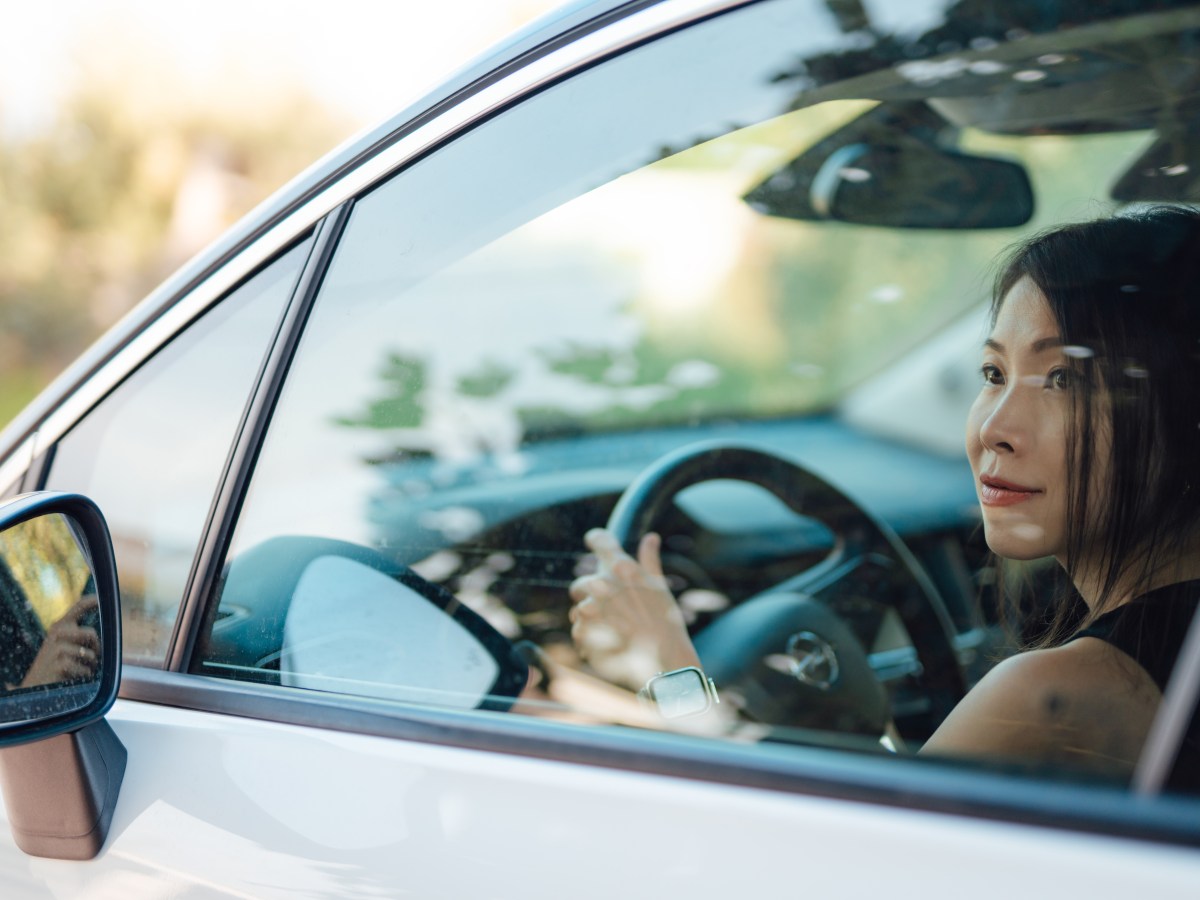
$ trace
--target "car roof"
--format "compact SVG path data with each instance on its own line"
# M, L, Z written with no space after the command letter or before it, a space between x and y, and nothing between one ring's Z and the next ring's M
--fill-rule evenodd
M7 455L28 438L63 399L182 296L321 191L425 121L512 71L573 39L658 3L662 0L581 0L567 3L538 18L452 72L438 84L377 125L369 127L326 154L262 202L180 268L103 335L0 431L0 456Z

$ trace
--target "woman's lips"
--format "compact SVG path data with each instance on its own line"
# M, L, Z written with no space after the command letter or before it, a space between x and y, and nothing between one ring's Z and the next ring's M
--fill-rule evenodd
M1040 489L1031 488L989 476L980 476L980 499L982 504L986 506L1008 506L1024 502L1042 493Z

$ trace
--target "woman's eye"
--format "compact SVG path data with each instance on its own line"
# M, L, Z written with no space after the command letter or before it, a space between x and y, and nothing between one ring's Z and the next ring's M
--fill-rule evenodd
M1063 368L1056 368L1049 373L1046 382L1046 386L1055 390L1065 390L1070 388L1073 384L1073 374L1069 369Z
M994 365L986 364L981 367L982 378L985 385L1000 385L1004 384L1002 372Z

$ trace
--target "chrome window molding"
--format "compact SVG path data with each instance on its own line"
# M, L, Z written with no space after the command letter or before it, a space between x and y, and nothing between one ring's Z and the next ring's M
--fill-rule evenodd
M633 12L533 60L499 80L487 84L345 173L334 183L322 189L224 263L213 264L210 274L174 302L171 298L209 270L198 261L181 270L135 308L43 393L63 396L44 416L18 417L0 436L0 454L36 434L32 457L57 441L68 429L133 370L234 286L301 236L330 211L466 129L528 95L572 73L646 41L699 20L751 3L757 0L668 0ZM264 218L277 203L278 193L250 213L244 221Z

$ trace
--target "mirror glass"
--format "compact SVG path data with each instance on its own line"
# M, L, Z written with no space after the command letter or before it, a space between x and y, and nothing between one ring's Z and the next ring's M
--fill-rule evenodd
M83 709L96 698L100 683L102 653L97 592L82 530L73 519L60 513L49 513L17 523L0 532L0 725Z

